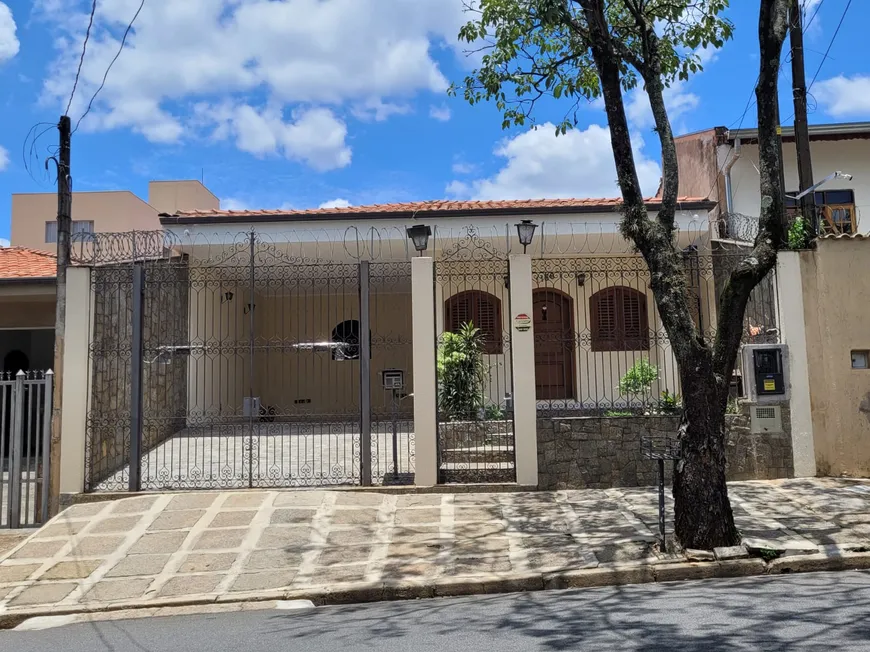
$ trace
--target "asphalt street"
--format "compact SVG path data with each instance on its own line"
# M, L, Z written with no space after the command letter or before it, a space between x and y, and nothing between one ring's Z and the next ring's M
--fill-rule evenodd
M317 608L305 611L270 610L83 623L36 631L0 631L0 650L15 652L62 650L66 652L236 652L339 652L354 650L464 652L470 650L512 652L567 650L597 651L672 650L870 650L870 575L866 572L839 572L631 586L575 591L558 591Z

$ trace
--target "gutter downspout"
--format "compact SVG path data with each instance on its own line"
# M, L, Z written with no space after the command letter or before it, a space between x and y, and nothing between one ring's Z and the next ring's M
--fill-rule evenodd
M741 153L741 142L739 137L735 137L734 145L732 149L733 156L727 161L723 167L725 181L726 211L729 216L733 211L733 198L731 172L733 167L739 158Z

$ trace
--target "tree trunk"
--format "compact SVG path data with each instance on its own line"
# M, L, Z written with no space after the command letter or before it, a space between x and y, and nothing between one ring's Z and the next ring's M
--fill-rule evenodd
M706 549L739 544L739 534L735 526L728 496L725 473L725 448L726 434L724 409L721 405L721 393L712 369L712 362L709 355L697 355L691 360L679 363L684 409L679 432L681 459L674 464L673 493L675 504L675 531L680 542L685 548Z

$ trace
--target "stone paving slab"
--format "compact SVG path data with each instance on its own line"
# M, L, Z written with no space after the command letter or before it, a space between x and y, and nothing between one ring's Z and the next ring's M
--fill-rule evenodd
M651 489L402 495L383 493L300 490L147 495L73 506L0 556L0 617L40 609L59 612L167 604L171 602L206 602L307 594L329 595L333 601L363 595L404 597L455 591L480 592L601 582L608 578L619 583L654 577L677 579L681 572L702 577L715 571L694 568L684 556L660 553L656 543L657 491ZM870 547L870 484L846 479L801 480L730 483L729 490L738 527L758 550L784 550L842 557ZM761 560L753 559L728 572L742 572Z

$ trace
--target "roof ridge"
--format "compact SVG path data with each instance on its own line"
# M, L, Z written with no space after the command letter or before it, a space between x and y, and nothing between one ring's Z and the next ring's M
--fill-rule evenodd
M57 255L54 253L23 246L17 245L11 245L7 247L0 247L0 253L7 251L19 251L48 257L56 259Z

